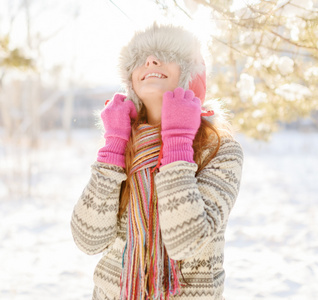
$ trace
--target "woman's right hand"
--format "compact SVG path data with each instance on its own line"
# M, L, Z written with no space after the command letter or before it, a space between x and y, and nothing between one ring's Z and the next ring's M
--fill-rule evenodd
M135 106L131 100L124 101L126 98L126 96L121 94L115 94L113 100L107 103L104 109L101 114L101 118L103 122L105 130L104 138L113 137L120 138L128 142L130 136L131 130L131 119L135 119L137 116L137 112Z
M113 99L113 100L106 104L106 106L102 112L101 115L105 130L104 136L106 140L105 146L100 149L98 153L97 161L105 163L113 164L121 167L125 167L125 156L124 156L127 143L130 137L131 131L131 119L135 119L137 116L137 112L135 106L131 100L124 101L127 96L120 94L116 94Z

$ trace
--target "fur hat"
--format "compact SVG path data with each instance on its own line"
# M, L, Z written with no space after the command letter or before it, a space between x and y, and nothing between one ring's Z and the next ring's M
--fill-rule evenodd
M200 52L200 44L198 39L191 33L185 30L181 27L177 27L170 25L157 25L155 22L152 26L143 31L136 32L130 42L122 50L120 54L119 63L120 74L127 93L127 98L133 100L138 110L141 108L141 101L135 93L132 86L132 74L135 68L145 64L146 60L149 55L154 55L161 61L166 63L171 62L175 62L181 67L181 73L179 82L179 86L185 89L192 89L196 96L200 98L202 103L204 102L206 89L206 83L205 64Z

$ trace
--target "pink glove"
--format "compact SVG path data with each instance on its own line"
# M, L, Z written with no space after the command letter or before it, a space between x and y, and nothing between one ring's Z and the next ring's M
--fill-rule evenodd
M104 109L101 114L102 119L104 124L105 132L104 136L106 140L105 146L100 149L98 153L97 161L105 163L113 164L121 167L125 167L125 151L127 143L130 137L131 129L131 118L136 118L137 114L135 106L131 100L124 101L126 95L116 94L113 99L113 100L108 103Z
M173 92L169 91L164 93L163 98L161 122L162 130L161 132L163 144L161 166L168 164L172 162L182 160L194 163L193 156L194 152L192 147L193 141L201 123L201 103L199 98L195 97L193 91L189 90L185 91L180 87L178 87Z

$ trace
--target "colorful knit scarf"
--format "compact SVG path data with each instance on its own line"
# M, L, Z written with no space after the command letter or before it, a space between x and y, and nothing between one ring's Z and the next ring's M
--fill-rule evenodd
M162 241L159 224L158 199L154 183L154 175L158 171L156 167L158 160L161 145L160 140L159 127L146 124L142 124L137 128L136 143L137 148L131 171L131 176L130 198L128 206L127 241L123 254L123 268L120 280L120 286L121 290L120 299L137 300L152 300L157 299L164 300L169 299L169 295L176 295L180 293L180 286L179 279L181 275L179 263L169 258Z

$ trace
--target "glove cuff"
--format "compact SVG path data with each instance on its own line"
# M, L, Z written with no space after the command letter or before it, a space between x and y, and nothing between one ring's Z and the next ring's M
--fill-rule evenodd
M191 163L195 163L193 158L194 154L193 146L192 148L193 140L186 137L171 137L163 140L163 156L161 162L161 166L177 161L186 161Z
M120 138L114 137L107 137L105 146L101 148L98 152L97 161L105 163L113 164L121 167L125 168L125 151L127 143L127 141Z

